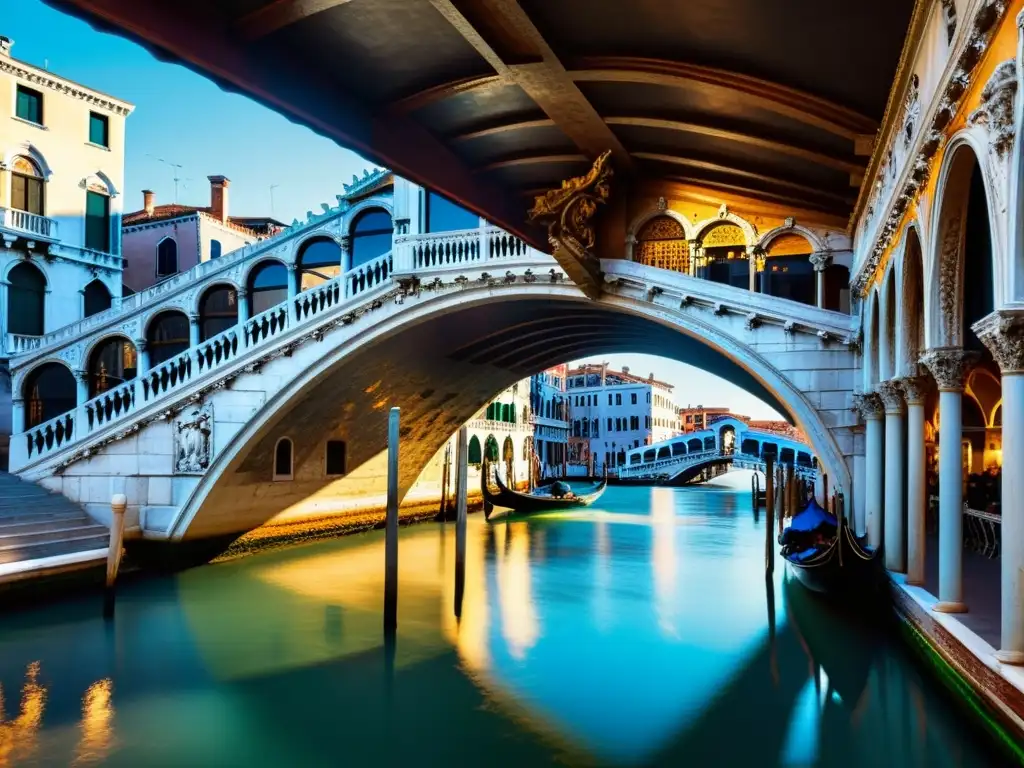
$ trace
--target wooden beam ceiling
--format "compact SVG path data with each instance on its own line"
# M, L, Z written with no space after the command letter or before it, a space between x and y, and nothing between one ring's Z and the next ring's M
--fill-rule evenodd
M239 18L235 23L235 27L246 40L254 41L301 20L351 1L349 0L274 0L268 4Z
M629 154L569 76L561 62L516 0L429 0L432 4L501 77L519 86L581 151L592 160L610 148L617 169L625 171L633 168Z

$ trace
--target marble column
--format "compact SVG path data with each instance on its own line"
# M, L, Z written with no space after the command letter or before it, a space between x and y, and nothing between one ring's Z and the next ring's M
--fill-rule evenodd
M902 390L898 380L887 380L879 383L878 390L885 407L885 451L884 506L884 551L886 568L894 572L905 571L904 501L904 464L903 425L905 414Z
M249 318L250 309L249 302L249 291L243 288L236 291L236 303L238 320L239 324L244 324Z
M962 395L969 357L961 348L938 348L927 351L920 360L933 375L939 390L939 560L939 601L933 608L939 612L955 613L968 611L963 596L962 564L963 560L962 521L963 510L962 465Z
M925 517L927 502L926 479L925 424L924 404L930 381L925 377L910 377L900 380L907 406L907 584L923 585L925 576L925 561L926 539Z
M868 541L871 547L880 547L882 540L883 510L883 468L884 448L883 439L884 431L882 419L884 412L883 403L877 393L870 392L855 395L856 408L865 420L865 499L864 504Z
M138 338L134 340L137 356L136 376L141 377L149 371L150 366L147 340L144 338Z
M1024 511L1021 500L1024 496L1024 306L1012 309L997 310L974 325L972 329L993 355L1001 370L1002 393L1001 556L1001 629L1000 648L996 654L997 660L1009 664L1024 665Z
M16 395L12 398L12 418L11 431L12 435L20 434L26 431L26 422L24 408L24 399Z
M300 277L297 265L293 263L287 265L288 274L287 289L287 296L288 300L287 305L287 324L291 327L297 320L297 312L295 299L299 292L299 281Z
M826 251L811 254L809 259L813 266L815 275L816 297L816 306L820 308L824 308L825 300L825 272L827 268L832 262L832 254Z
M76 405L81 406L89 400L89 376L88 371L79 369L74 372L76 383Z
M757 261L756 249L752 248L748 248L746 252L747 253L748 269L748 290L752 293L756 291L756 277L757 271L756 267Z

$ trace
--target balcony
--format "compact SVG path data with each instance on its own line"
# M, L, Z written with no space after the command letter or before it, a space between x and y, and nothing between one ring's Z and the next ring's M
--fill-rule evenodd
M41 345L42 337L7 333L4 339L4 348L2 351L5 356L14 356L37 350Z
M0 208L0 228L7 230L29 239L37 238L49 241L57 240L57 222L49 218L24 211L6 208Z

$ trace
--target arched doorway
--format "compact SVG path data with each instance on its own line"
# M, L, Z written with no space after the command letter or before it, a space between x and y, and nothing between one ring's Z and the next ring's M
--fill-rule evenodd
M221 284L213 286L205 291L199 303L200 335L200 340L205 341L228 329L238 325L238 314L237 293L233 286Z
M288 296L288 271L284 264L275 260L268 260L257 265L250 271L247 281L247 287L249 306L249 316L253 317L278 305L285 301Z
M25 404L25 430L30 429L75 409L77 390L76 383L73 375L67 367L59 363L46 363L28 373L22 388L22 394Z
M137 373L137 357L135 345L126 338L118 336L105 339L94 347L89 356L87 371L89 379L89 395L90 399L135 378Z
M149 322L146 338L150 366L154 367L186 351L190 344L190 327L188 318L183 312L171 310L160 313Z
M112 300L110 292L100 280L96 279L87 284L84 290L84 317L89 317L111 308L112 304Z
M700 252L696 259L696 275L714 282L742 288L749 288L749 266L746 248L747 244L744 232L738 225L730 223L718 223L706 230L700 240Z
M393 231L393 223L390 215L385 209L373 208L360 213L353 223L351 231L351 268L356 267L373 260L387 253L392 249Z
M32 336L42 336L45 331L45 298L47 283L41 271L31 263L23 262L13 267L8 274L8 291L7 332L14 334Z
M514 468L515 454L513 441L510 436L506 436L502 448L502 456L505 466L505 471L506 479L510 487L514 487L515 481Z
M319 285L340 275L344 268L341 247L333 240L326 237L317 237L303 243L298 253L297 260L299 285L298 290L304 291Z
M469 439L468 450L468 465L480 466L482 459L482 453L480 441L476 435L474 435Z
M784 233L774 238L769 244L765 255L764 266L758 277L760 285L756 287L761 293L800 302L812 306L816 304L816 278L810 258L814 248L804 235L793 233Z
M497 441L493 434L485 438L484 449L484 457L489 462L496 462L499 458L499 449Z
M639 263L660 268L688 274L690 269L690 260L689 245L682 224L669 216L658 216L653 218L642 227L637 235L637 242L635 246L633 260Z
M724 455L730 455L734 453L736 438L735 426L728 424L719 429L719 451Z

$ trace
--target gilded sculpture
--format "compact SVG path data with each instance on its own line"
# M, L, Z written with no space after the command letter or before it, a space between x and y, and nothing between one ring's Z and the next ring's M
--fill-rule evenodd
M610 149L601 154L586 175L563 181L561 187L536 197L533 207L529 213L530 221L548 221L549 237L553 244L564 243L569 245L572 250L587 251L595 245L595 236L591 221L597 210L598 203L606 203L610 195L610 180L613 174L609 161L611 154Z

